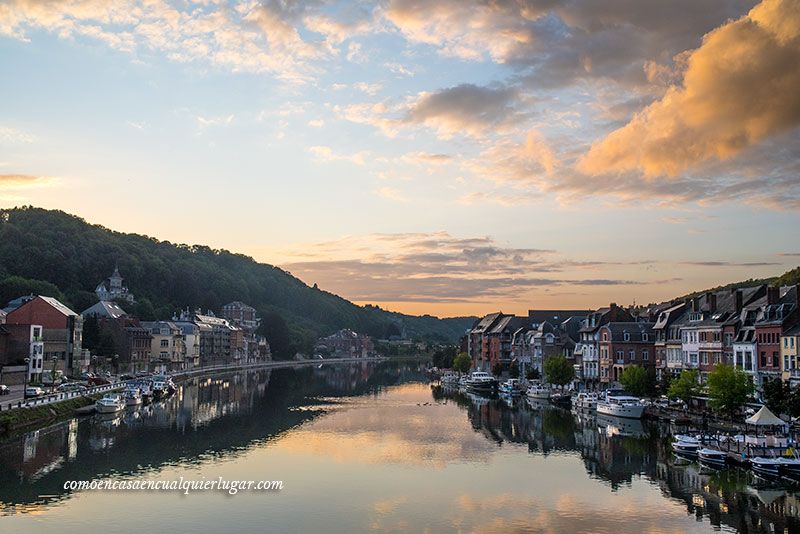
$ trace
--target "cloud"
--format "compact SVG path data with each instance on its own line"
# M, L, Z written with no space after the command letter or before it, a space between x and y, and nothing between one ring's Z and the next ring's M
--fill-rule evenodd
M515 89L500 85L484 87L471 84L463 84L431 93L426 92L420 93L408 107L402 122L408 124L423 124L437 131L440 137L449 138L457 134L462 133L479 136L491 128L493 132L519 122L523 115L515 106L518 94Z
M782 265L782 263L774 262L740 262L718 261L687 261L680 264L693 266L716 267L754 267L773 266Z
M488 237L458 238L444 232L433 233L379 234L347 237L339 240L300 246L292 259L281 264L284 268L310 283L314 282L357 301L378 302L386 301L455 303L493 300L500 298L516 299L536 288L579 286L583 287L630 286L643 285L642 281L615 277L581 276L582 271L629 265L625 262L605 261L577 261L562 257L554 250L542 248L522 248L505 246Z
M5 145L28 144L33 143L37 140L36 136L30 134L10 127L0 126L0 144Z
M0 174L0 188L5 189L12 189L24 188L47 185L52 183L56 180L53 177L17 174Z
M316 128L320 128L324 127L325 123L325 121L321 119L315 119L308 121L307 125Z
M46 30L63 39L89 38L121 51L132 53L158 51L172 61L182 63L201 62L236 72L268 73L286 81L301 82L310 78L319 67L318 63L336 55L346 32L362 31L364 25L357 21L339 21L319 13L319 2L288 3L269 0L228 5L220 2L175 3L164 0L86 0L79 2L71 0L11 0L0 5L0 34L28 42L34 30Z
M800 99L796 96L800 83L800 10L794 0L765 0L743 17L721 26L704 37L702 45L688 55L682 85L671 87L663 97L640 112L626 125L594 144L577 165L580 170L592 175L637 171L652 179L662 176L673 177L710 159L726 160L767 138L778 135L800 125Z
M311 146L306 150L319 160L324 162L339 161L346 161L361 166L365 164L365 158L370 154L366 151L361 151L357 153L348 155L338 154L329 146Z
M385 186L387 187L382 187L376 190L375 194L383 198L397 202L405 203L408 202L408 198L405 197L400 190L391 187Z

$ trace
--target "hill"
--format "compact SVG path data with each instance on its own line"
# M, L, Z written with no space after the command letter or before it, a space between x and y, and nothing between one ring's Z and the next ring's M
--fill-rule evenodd
M198 245L176 244L141 235L116 232L60 211L25 207L0 210L0 303L21 295L33 293L55 296L79 312L97 301L93 289L118 266L138 303L125 309L144 320L171 317L175 311L186 307L217 310L230 301L241 300L255 307L264 318L264 332L278 351L288 355L297 350L308 350L318 337L346 327L380 338L402 329L413 339L455 342L474 319L469 317L441 319L429 316L420 317L389 312L374 306L358 306L336 295L308 285L277 267L256 262L252 257Z

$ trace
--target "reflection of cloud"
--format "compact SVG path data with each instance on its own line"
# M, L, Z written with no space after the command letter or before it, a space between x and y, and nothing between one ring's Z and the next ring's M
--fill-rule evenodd
M376 513L383 515L394 513L400 505L404 504L408 502L408 496L402 496L391 499L386 499L378 501L374 504L374 509Z

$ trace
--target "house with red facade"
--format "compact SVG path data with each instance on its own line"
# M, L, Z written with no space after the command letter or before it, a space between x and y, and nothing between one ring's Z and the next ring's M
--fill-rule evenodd
M655 334L653 330L654 322L610 322L600 328L598 332L598 338L600 373L600 379L601 383L609 384L613 382L618 382L623 371L628 367L636 365L646 368L655 368Z
M55 298L44 296L35 296L14 309L7 312L6 325L40 325L42 329L43 358L48 370L51 366L68 374L79 372L89 364L82 359L82 317L76 313Z
M782 335L800 322L800 303L797 286L790 286L781 288L771 287L767 289L767 303L762 307L754 324L756 349L757 385L761 387L767 381L780 379L782 374L781 341Z

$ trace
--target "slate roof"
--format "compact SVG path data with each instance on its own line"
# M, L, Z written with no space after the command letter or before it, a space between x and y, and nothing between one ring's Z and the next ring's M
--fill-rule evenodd
M126 312L118 305L114 302L110 301L99 301L99 302L90 307L82 312L81 315L85 317L90 316L109 317L107 318L117 319L126 315Z
M630 343L653 343L655 340L653 329L654 323L646 322L609 322L600 328L607 328L611 334L611 342ZM624 338L625 333L630 334L630 339L626 341ZM643 341L643 334L648 334L648 341Z

